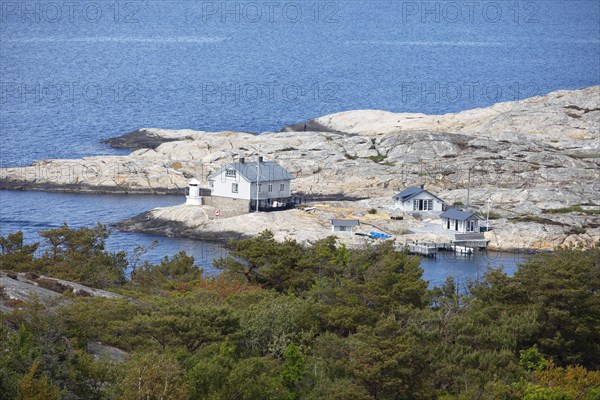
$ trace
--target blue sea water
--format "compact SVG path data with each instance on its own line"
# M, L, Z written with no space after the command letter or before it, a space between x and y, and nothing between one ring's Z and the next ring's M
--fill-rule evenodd
M0 166L29 165L33 160L125 153L98 143L104 139L143 127L180 128L265 132L313 117L351 109L381 109L399 112L447 113L543 94L560 89L576 89L600 83L600 3L594 0L509 2L505 1L462 2L436 1L211 1L104 0L80 2L14 1L0 4ZM174 204L180 199L161 197L76 196L55 194L0 192L0 235L13 231L17 226L33 237L35 231L68 221L76 225L112 222L155 206ZM163 238L155 256L193 247L193 242ZM129 248L133 243L151 240L146 236L115 233L111 246ZM38 201L45 207L39 212L32 211Z

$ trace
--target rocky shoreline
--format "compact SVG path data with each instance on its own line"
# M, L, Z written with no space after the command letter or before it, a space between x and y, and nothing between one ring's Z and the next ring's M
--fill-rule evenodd
M90 157L74 160L45 160L29 166L0 169L0 189L39 190L95 193L178 194L183 194L189 178L196 177L207 190L207 177L214 170L241 157L251 159L259 154L269 160L276 160L294 176L293 192L302 194L305 200L347 208L347 212L323 212L317 225L304 225L302 211L283 212L281 222L275 214L261 218L246 215L226 222L186 214L184 208L171 210L156 209L117 225L120 229L217 241L251 236L256 233L246 222L251 220L257 228L271 228L280 240L292 238L304 241L330 233L326 218L359 216L362 221L370 208L377 208L380 216L390 214L391 197L406 186L423 184L450 204L466 204L466 188L470 185L471 207L484 213L490 203L494 216L494 234L489 243L497 248L549 249L562 245L592 246L600 240L600 215L594 212L600 208L600 85L580 90L552 92L548 95L445 115L404 114L373 110L350 111L321 117L289 126L278 132L267 132L259 135L242 132L214 132L144 128L104 142L114 147L132 149L131 155ZM377 223L384 229L394 230L400 241L427 236L408 232L409 226L391 225L382 217ZM302 229L315 229L315 235L304 233Z

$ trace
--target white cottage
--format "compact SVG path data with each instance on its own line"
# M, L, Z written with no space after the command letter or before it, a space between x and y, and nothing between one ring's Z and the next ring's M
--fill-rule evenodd
M332 230L333 233L347 233L351 234L354 227L360 226L359 220L355 219L351 220L333 219L331 220Z
M442 213L440 216L442 219L442 227L447 230L450 230L459 233L480 233L479 223L481 218L472 212L465 211L454 208L450 208Z
M211 196L215 198L232 199L248 202L248 210L255 210L257 199L259 203L259 209L270 208L276 208L286 206L291 200L291 176L287 170L274 161L263 161L263 157L259 157L257 162L245 162L245 158L240 158L239 162L229 164L211 174L208 179Z
M421 187L411 186L393 197L395 204L395 208L399 209L405 212L434 211L440 213L443 209L444 202L437 196Z

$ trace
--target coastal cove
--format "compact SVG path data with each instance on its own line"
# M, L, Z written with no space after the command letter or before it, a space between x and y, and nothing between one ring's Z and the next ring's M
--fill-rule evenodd
M23 1L1 2L0 11L0 400L600 400L600 0L467 1L323 0L282 2L261 1L97 0L86 2Z
M144 128L108 141L117 155L36 161L30 166L0 168L0 200L3 205L1 235L24 229L27 241L36 241L36 231L60 226L64 221L74 228L102 223L117 228L107 246L114 251L125 250L132 254L136 245L148 246L157 238L159 243L145 255L152 263L183 250L212 275L212 261L228 253L222 247L230 239L250 238L270 229L276 241L294 240L304 245L331 235L333 221L356 221L357 231L336 232L337 242L357 249L373 241L371 233L392 238L398 251L414 243L452 244L454 240L476 240L487 252L464 255L441 251L436 258L423 260L424 277L432 285L441 285L449 275L461 283L482 277L487 269L503 266L510 275L524 259L523 251L549 251L562 246L594 247L600 238L598 125L600 121L600 85L580 90L551 92L547 95L453 114L437 115L394 113L376 110L357 110L329 115L258 135L242 132L214 132ZM482 221L487 214L491 219L482 231L477 224L459 233L459 223L442 222L441 208L423 208L423 199L403 211L395 200L399 191L425 188L449 210L467 205L467 214ZM260 168L265 192L278 188L277 202L294 197L303 204L270 212L251 212L254 197L246 175L246 197L238 197L238 178L249 171L256 177ZM190 203L184 195L193 189L197 197ZM276 180L265 182L271 172L279 171ZM218 186L232 192L213 194ZM124 156L123 146L133 151Z
M26 242L34 242L40 240L37 231L59 227L65 221L73 228L92 226L98 222L109 225L117 222L132 214L148 208L180 204L183 200L183 196L120 195L37 192L0 190L0 200L5 208L3 212L9 212L18 217L13 220L3 218L0 228L0 235L5 236L18 230L23 230ZM464 285L467 281L481 278L488 267L495 268L502 267L511 276L514 272L518 264L525 261L527 252L506 252L489 251L471 256L463 256L452 253L442 253L436 258L423 258L420 265L424 270L423 279L429 281L430 287L442 285L448 276L453 276L460 285ZM111 228L111 235L107 243L109 251L125 250L131 254L137 245L150 246L154 240L158 241L157 246L151 249L142 257L143 261L158 262L165 256L171 256L182 250L193 256L196 262L209 276L219 272L212 267L212 260L227 255L227 251L218 243L181 238L173 238L148 234L124 232Z
M99 223L109 226L136 213L154 207L175 205L182 202L182 196L116 195L101 194L57 193L48 192L0 190L0 202L3 208L0 226L0 235L5 236L19 230L23 231L26 243L41 241L38 231L60 227L65 222L72 228L89 227ZM190 239L124 232L111 228L111 234L107 242L108 249L115 252L125 250L130 256L134 251L136 246L150 247L156 239L157 245L149 250L141 259L143 261L158 262L166 256L172 256L182 250L195 258L196 264L205 269L208 274L213 274L212 260L226 254L221 245L209 242L200 242Z

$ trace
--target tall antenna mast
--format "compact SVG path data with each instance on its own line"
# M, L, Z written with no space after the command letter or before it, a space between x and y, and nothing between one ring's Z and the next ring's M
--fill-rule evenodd
M260 146L258 146L258 151L257 168L257 172L256 191L256 212L260 211L259 210L259 197L260 177Z
M468 173L468 179L467 198L467 211L470 211L470 192L471 174L471 166L469 166Z

